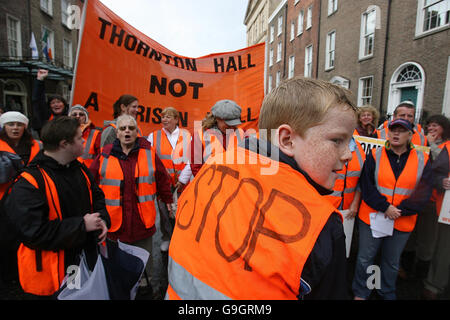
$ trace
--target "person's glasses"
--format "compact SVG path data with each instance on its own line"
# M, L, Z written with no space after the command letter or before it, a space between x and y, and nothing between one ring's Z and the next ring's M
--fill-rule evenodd
M127 130L128 127L128 130L132 131L136 130L136 127L134 126L121 126L118 128L120 131L124 131Z
M79 117L86 116L84 113L80 112L81 113L72 113L71 116L75 117Z

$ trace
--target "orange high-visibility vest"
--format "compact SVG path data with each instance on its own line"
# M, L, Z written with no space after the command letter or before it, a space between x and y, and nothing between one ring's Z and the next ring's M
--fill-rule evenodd
M176 148L173 148L170 142L167 137L166 133L162 130L158 130L153 132L153 138L151 142L153 147L155 148L156 153L163 163L168 172L171 177L173 185L174 183L175 185L181 172L184 168L186 164L188 159L189 159L187 155L189 146L191 139L191 134L187 130L179 128L179 135L177 141ZM181 154L178 152L181 151Z
M155 203L156 199L155 162L155 152L153 148L151 150L140 148L138 158L135 170L135 176L137 185L136 188L139 214L142 221L147 229L154 225L156 214ZM100 180L99 185L105 195L105 201L106 207L111 219L111 226L108 232L114 232L118 230L122 223L122 201L121 186L124 179L119 160L115 157L107 154L101 153L100 160Z
M217 163L225 163L225 160L214 156L219 153L223 153L227 150L229 146L236 148L238 144L242 141L244 137L244 133L242 129L238 128L233 133L228 135L226 139L227 147L223 146L222 141L223 143L222 133L219 129L215 128L211 128L204 131L201 129L195 132L202 144L203 154L201 155L204 164L209 157L215 157L216 161L220 161ZM199 155L195 154L194 157L195 159L199 159ZM194 153L198 152L199 149L195 148Z
M32 143L30 157L28 162L31 162L37 154L42 148L42 144L41 142L37 140L33 140L33 145ZM16 154L16 153L4 140L0 139L0 151L4 151ZM10 181L12 182L0 184L0 198L1 200L5 192L9 186L13 181Z
M405 166L402 171L398 179L396 179L389 162L385 147L371 150L376 163L375 172L375 184L380 194L386 197L389 203L397 207L400 203L411 195L421 179L422 174L429 157L423 152L415 149L411 149L410 153ZM399 231L406 232L411 232L414 228L417 218L417 214L409 216L403 216L396 219L394 223L394 228ZM360 207L359 214L359 218L370 226L370 213L377 211L366 204L363 199Z
M411 139L411 142L415 145L427 146L427 139L425 135L424 131L420 124L417 124ZM389 132L387 120L383 124L383 128L379 130L376 130L378 139L383 139L387 140L388 130Z
M97 138L101 135L101 131L96 129L90 128L92 129L86 130L83 133L83 138L85 139L84 146L83 154L78 158L79 161L83 163L89 168L96 156L98 155L95 149L95 142Z
M341 210L345 210L349 208L354 198L358 182L363 166L366 156L364 150L359 142L355 140L357 147L352 153L352 159L345 165L344 165L343 169L337 172L338 177L333 188L333 193L329 195L325 196L336 208Z
M217 164L216 159L209 159L179 198L175 229L171 241L169 252L169 285L166 298L173 299L296 299L299 293L303 267L313 248L317 238L335 208L319 194L303 175L286 164L278 162L241 148L225 152L237 152L238 156L247 159L245 164ZM261 175L261 165L255 164L259 162L278 168L276 175Z
M34 250L21 243L17 252L18 262L18 271L20 283L24 291L36 295L46 296L51 295L58 290L65 276L64 254L64 250L53 251L41 250ZM44 169L40 169L45 185L45 192L49 210L48 220L62 220L58 191L53 181ZM20 176L24 178L38 190L39 186L35 178L29 172L23 172ZM91 204L92 207L92 193L90 181L86 173L82 170L85 177L89 191Z

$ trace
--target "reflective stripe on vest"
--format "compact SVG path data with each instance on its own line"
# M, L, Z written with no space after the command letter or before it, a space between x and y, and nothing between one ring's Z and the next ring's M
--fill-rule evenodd
M216 163L214 158L202 167L193 182L188 185L179 198L177 217L169 252L169 284L168 297L172 299L178 298L187 299L297 299L300 290L301 274L305 263L324 225L335 208L327 201L309 184L304 176L287 165L256 154L237 146L236 150L228 150L249 161L244 164L233 163L221 165ZM271 167L278 166L277 175L263 175L260 171L260 166L250 165L259 161L265 164L269 163Z
M39 250L34 250L21 243L17 252L19 280L24 291L36 295L46 296L54 294L60 287L65 275L64 254L64 250L55 251ZM45 184L45 190L46 198L49 210L48 220L62 220L60 204L58 192L53 181L43 168L39 168ZM34 177L26 171L20 175L37 189L39 188L38 184ZM81 170L85 178L89 192L92 209L92 193L90 181L85 172Z
M95 141L97 137L101 132L100 131L95 129L91 129L87 138L85 142L85 145L81 159L86 160L91 160L95 158L97 154L96 154L94 149L95 145Z
M135 176L138 206L140 217L146 228L151 228L154 224L156 212L155 206L156 196L156 187L154 171L155 165L155 150L139 149L139 153L135 170ZM119 161L116 157L110 155L106 156L102 154L100 158L100 181L99 185L105 195L105 201L106 207L111 219L111 227L108 232L115 232L121 227L123 214L121 200L122 196L123 173Z
M428 160L428 156L423 152L412 148L406 163L399 177L396 179L391 167L385 147L371 150L376 163L374 175L375 184L381 195L385 196L389 203L397 207L400 203L411 195L420 181L423 171ZM411 232L414 228L418 214L400 217L394 221L394 228L399 231L406 232ZM359 213L359 217L367 224L371 224L369 216L371 212L377 212L362 201Z

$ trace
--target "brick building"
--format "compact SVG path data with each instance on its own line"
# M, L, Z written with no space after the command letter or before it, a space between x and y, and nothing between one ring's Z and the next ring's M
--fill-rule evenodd
M79 0L20 0L14 1L0 0L0 53L0 104L8 110L20 111L29 116L31 111L31 97L33 81L39 68L49 69L49 75L46 81L46 95L57 93L69 100L73 74L73 70L78 42L78 29L73 27L74 23L80 21L78 14L83 6L83 1ZM46 33L51 54L50 60L45 57L42 50L44 45L43 38ZM33 57L30 45L33 34L39 57ZM69 15L68 10L69 5L77 5L80 10Z

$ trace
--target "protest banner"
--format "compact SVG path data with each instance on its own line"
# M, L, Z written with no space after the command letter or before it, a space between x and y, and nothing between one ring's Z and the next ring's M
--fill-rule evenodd
M256 129L261 105L264 95L264 75L265 43L259 44L233 52L211 54L197 58L190 58L176 54L142 33L123 20L97 0L87 0L85 4L71 100L71 104L82 104L89 112L89 117L98 126L102 126L104 120L112 120L113 112L113 103L123 94L135 95L139 101L139 109L137 117L138 124L145 135L160 128L162 110L169 106L175 107L180 113L180 127L193 131L195 121L202 120L217 100L232 99L242 108L242 129Z
M370 153L373 148L377 148L385 146L386 140L382 139L372 138L363 136L355 135L354 134L354 139L358 141L360 143L366 154L366 155ZM425 146L418 145L414 145L414 148L429 154L430 150L430 148Z

